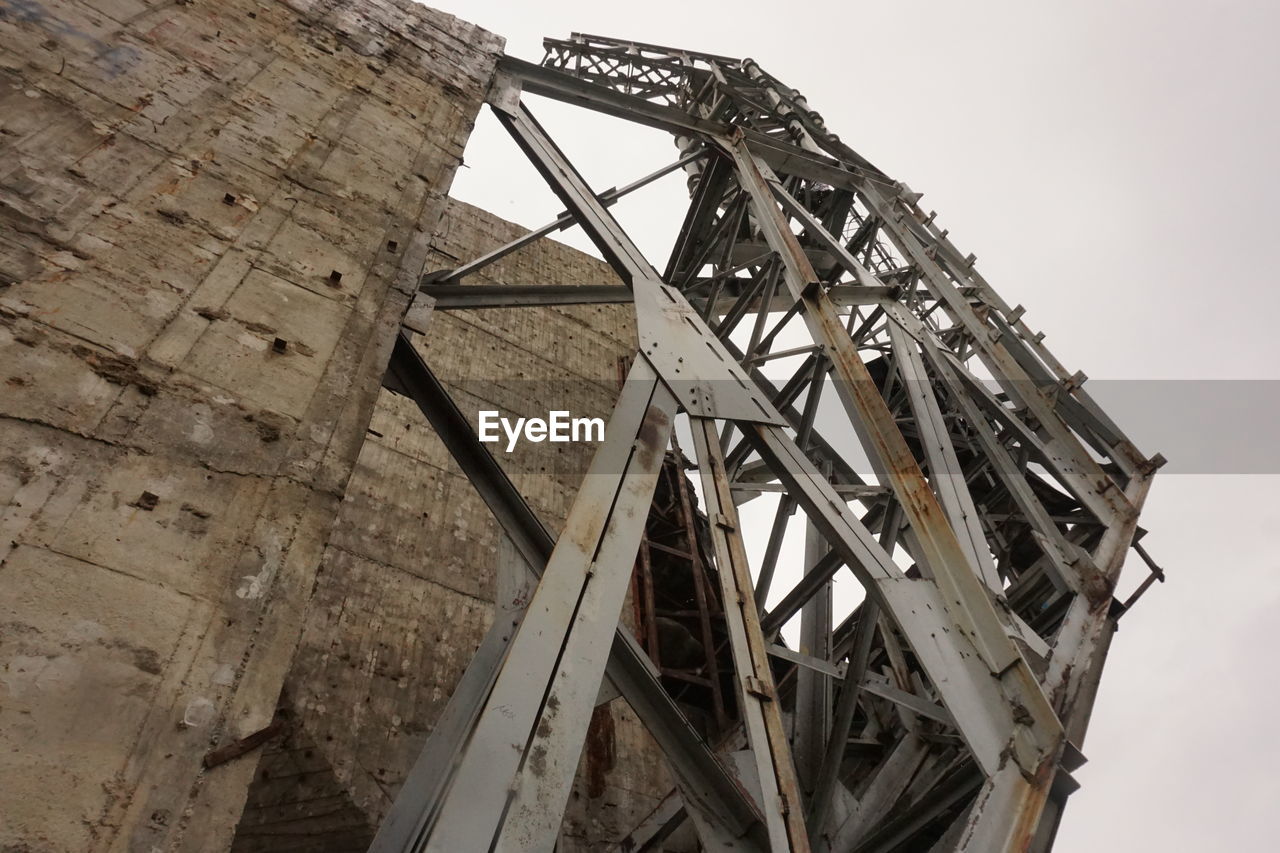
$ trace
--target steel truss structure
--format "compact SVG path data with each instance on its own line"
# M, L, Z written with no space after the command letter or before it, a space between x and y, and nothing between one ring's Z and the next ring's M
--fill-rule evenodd
M653 850L687 819L706 851L1048 851L1076 768L1103 661L1124 604L1112 597L1159 456L1145 458L1023 321L1023 309L1002 301L905 184L891 179L833 135L800 94L745 60L583 35L549 41L542 65L503 58L488 101L496 116L566 206L557 221L462 267L428 276L394 351L387 383L416 400L498 520L505 536L504 583L529 584L529 604L520 612L500 611L373 845L375 851L551 851L554 846L594 707L619 695L630 703L668 759L677 788L617 849ZM634 304L640 349L562 533L554 542L411 344L431 308L566 304L598 301ZM688 417L733 672L737 733L712 744L691 724L630 632L617 624L676 417ZM672 165L621 189L595 194L530 112L526 92L671 132L680 154ZM469 286L465 277L504 255L571 223L583 228L627 287ZM692 196L676 243L660 275L608 211L617 199L679 168L688 173ZM736 506L768 490L781 493L770 541L754 574L749 564ZM765 610L788 519L798 509L808 519L803 578ZM820 391L829 387L875 474L862 476L815 425ZM831 581L847 568L866 590L866 600L845 620L832 615ZM790 380L776 384L762 373L765 361L800 361ZM785 649L778 631L798 616L800 649ZM797 668L783 692L774 681L780 665ZM1163 575L1139 548L1152 571L1138 594Z

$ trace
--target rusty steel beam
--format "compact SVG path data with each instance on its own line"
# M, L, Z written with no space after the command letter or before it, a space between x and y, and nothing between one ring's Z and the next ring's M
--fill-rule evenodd
M662 544L642 539L646 504L677 417L686 417L696 445L704 522L681 491L683 525L710 530L713 556L687 555L711 677L647 664L669 678L718 686L717 664L736 691L732 720L725 701L709 700L721 741L672 731L658 688L624 690L676 769L677 787L632 831L621 849L652 849L690 818L707 851L1047 851L1063 807L1121 605L1111 597L1159 456L1148 461L1024 322L1023 309L1004 302L918 204L920 198L835 137L805 99L752 61L591 35L548 41L543 65L503 58L488 99L498 118L565 206L558 220L452 272L471 273L558 227L581 226L622 281L623 288L459 287L440 278L424 285L442 308L631 302L639 341L633 376L542 580L509 648L483 646L456 705L475 710L475 724L448 726L431 754L446 758L415 844L386 850L551 850L601 678L647 662L606 648L633 566L648 645L662 664L655 621L658 577L648 560ZM620 192L595 193L528 110L523 93L542 95L669 132L676 138L692 194L662 277L607 209ZM777 566L801 561L782 539L794 510L811 529L805 574L770 613L763 610ZM734 502L781 491L762 561L752 567ZM833 613L825 589L843 567L862 584L866 598L853 613ZM829 438L856 435L875 475L870 484ZM716 749L745 748L737 781L707 771ZM711 579L718 585L727 657L716 663ZM837 401L834 432L818 414L827 382ZM779 387L764 372L790 360L801 367ZM799 613L803 646L787 649L780 638ZM528 562L529 538L515 525L512 548ZM794 733L783 728L784 709L794 714Z

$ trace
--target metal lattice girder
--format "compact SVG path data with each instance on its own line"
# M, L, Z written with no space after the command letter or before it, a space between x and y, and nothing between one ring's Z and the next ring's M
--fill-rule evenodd
M1003 302L911 193L835 137L802 97L750 61L579 34L549 42L542 66L504 57L489 98L497 116L566 207L553 223L456 269L431 274L423 288L451 308L623 301L617 287L544 288L534 283L468 290L466 276L571 221L583 228L619 276L635 309L640 353L605 438L531 602L509 644L485 642L423 757L448 766L402 792L387 825L417 827L379 850L551 850L604 668L654 734L676 772L677 790L629 836L628 844L655 845L688 816L707 850L1048 850L1074 768L1119 605L1111 596L1158 458L1146 460L1025 323L1023 309ZM678 412L689 416L738 691L739 743L749 748L741 787L723 782L709 744L685 728L675 737L658 688L616 677L639 659L632 645L606 653L662 452ZM595 194L521 100L530 92L671 132L681 153L675 163L620 189ZM607 210L624 195L680 167L690 176L691 201L662 277ZM754 587L734 504L775 489L782 493ZM807 519L805 575L770 612L764 609L792 511ZM820 392L827 383L872 466L875 482L866 482L819 429ZM831 611L830 580L844 567L864 586L867 599L841 620ZM779 646L777 632L800 613L801 649ZM507 518L514 550L535 571L547 555L523 553L520 526ZM763 368L800 360L790 380L775 385ZM517 498L488 500L500 519Z

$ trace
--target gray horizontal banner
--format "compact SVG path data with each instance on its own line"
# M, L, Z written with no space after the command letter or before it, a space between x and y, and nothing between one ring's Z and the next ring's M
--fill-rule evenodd
M1102 412L1149 458L1159 452L1169 461L1160 474L1280 474L1280 445L1276 435L1280 420L1280 380L1089 380L1084 387ZM588 420L608 420L619 386L617 381L514 379L450 381L442 376L456 402L478 433L481 429L481 413L486 411L484 429L488 448L503 464L559 476L580 476L590 463L600 433ZM825 382L813 427L860 476L873 477L873 472L842 409L833 380ZM1038 392L1025 386L1011 388L1018 398ZM1079 416L1087 416L1087 407L1069 406ZM991 381L984 383L994 396L1001 390ZM797 411L805 407L803 394L792 405ZM686 455L692 457L692 447L682 441Z

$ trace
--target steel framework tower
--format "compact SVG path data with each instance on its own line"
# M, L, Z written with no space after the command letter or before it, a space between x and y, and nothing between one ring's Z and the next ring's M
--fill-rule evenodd
M1047 850L1051 846L1117 618L1161 573L1137 544L1139 511L1161 457L1144 457L1022 320L1024 311L999 297L903 183L894 181L830 133L802 96L749 61L584 35L549 41L541 66L504 57L488 100L496 115L567 208L557 221L460 268L428 276L396 346L387 381L416 400L495 515L508 541L507 572L538 579L527 608L500 614L469 667L372 847L377 851L546 851L553 850L593 707L621 693L668 758L677 787L618 849L654 849L686 819L707 851ZM559 540L553 541L409 341L433 308L597 302L632 302L641 346ZM677 417L688 417L733 663L738 729L719 743L707 743L668 694L631 633L617 623L650 503ZM672 165L623 188L596 195L530 113L522 93L546 96L673 133L681 155ZM492 261L570 222L582 226L627 287L469 286L464 278ZM676 243L660 274L608 212L616 199L678 168L688 172L692 196ZM803 577L775 606L764 609L789 517L797 508L808 518ZM765 490L781 493L771 537L753 579L735 507ZM814 424L822 388L829 388L871 463L875 477L863 478ZM832 613L831 580L846 567L867 591L864 603L838 625ZM1112 593L1131 544L1152 569L1137 593L1122 604ZM800 362L789 381L770 382L760 366L779 358ZM783 648L778 630L799 616L801 648ZM771 660L798 667L781 693ZM725 754L746 748L736 770Z

